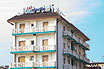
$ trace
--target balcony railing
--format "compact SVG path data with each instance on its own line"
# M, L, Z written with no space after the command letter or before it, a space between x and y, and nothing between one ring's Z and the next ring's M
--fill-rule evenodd
M86 61L88 63L91 61L87 58L85 57L84 56L84 61Z
M74 51L73 50L73 55L78 58L79 58L79 55Z
M50 26L46 27L37 27L31 28L19 29L14 29L12 30L12 34L25 33L37 32L41 32L52 31L56 31L56 27L54 26Z
M51 45L47 46L21 46L15 47L11 47L11 52L26 51L43 51L52 50L56 50L56 45Z
M74 51L73 51L69 49L64 49L63 53L64 51L64 54L69 54L77 58L78 59L80 59L88 63L91 61L87 58L86 57L86 56L79 55L79 54ZM73 52L73 53L72 54L72 52Z
M10 65L11 68L22 67L55 67L56 66L56 62L54 61L50 62L27 62L15 63L11 63L11 67Z
M80 59L88 63L90 62L90 60L84 56L80 55Z
M78 42L84 46L89 49L89 45L81 40L79 40L73 33L73 37L71 33L72 32L66 31L64 31L64 35L68 35Z
M72 54L72 50L68 49L64 49L64 54L67 53Z
M78 67L74 66L73 65L73 69L78 69Z
M70 64L64 64L64 69L72 69L72 65Z

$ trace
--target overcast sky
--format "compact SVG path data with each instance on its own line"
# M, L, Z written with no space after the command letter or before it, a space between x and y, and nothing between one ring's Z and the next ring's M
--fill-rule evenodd
M61 11L65 14L65 16L69 22L70 21L72 23L83 32L92 40L89 42L88 42L90 45L91 50L89 51L87 56L92 60L90 61L104 61L104 60L100 59L102 58L100 57L104 55L103 49L104 50L103 46L104 40L103 42L104 36L104 29L103 31L104 27L104 0L58 0L60 1L56 0L0 0L0 65L4 65L9 64L12 62L12 55L10 55L10 49L12 45L12 24L11 26L8 22L7 24L7 19L8 19L14 16L14 15L18 15L18 13L23 13L23 8L25 7L32 6L39 7L44 5L49 6L47 5L54 4L55 6L55 8L57 8L59 7Z

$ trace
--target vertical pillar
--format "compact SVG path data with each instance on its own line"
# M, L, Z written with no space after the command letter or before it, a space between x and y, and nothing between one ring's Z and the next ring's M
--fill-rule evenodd
M36 22L35 20L34 23L34 27L37 27Z
M65 55L65 64L68 64L68 60L67 62L68 58L67 55L66 57Z
M13 36L13 47L17 46L16 45L16 36Z
M54 35L54 45L56 45L56 32Z
M14 54L13 57L13 62L16 63L16 54Z
M77 68L80 69L79 66L79 61L77 61Z
M36 41L36 34L34 37L34 46L36 46L37 42L36 44L37 39Z
M68 40L66 38L65 43L65 47L67 50L68 46Z

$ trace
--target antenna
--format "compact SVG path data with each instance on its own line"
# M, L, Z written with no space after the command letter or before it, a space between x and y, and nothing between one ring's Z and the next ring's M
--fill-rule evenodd
M59 4L60 6L59 1L59 0L58 1L58 8L56 9L59 9Z

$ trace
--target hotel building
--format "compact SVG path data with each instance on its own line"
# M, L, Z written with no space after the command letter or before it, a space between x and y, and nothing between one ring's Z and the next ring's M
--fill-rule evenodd
M86 56L86 51L89 50L89 45L85 42L91 39L89 39L89 38L78 29L71 23L69 22L58 13L56 12L50 12L46 13L31 13L19 15L17 15L7 20L14 28L13 29L12 36L13 34L13 45L11 48L11 52L9 53L13 54L13 61L10 66L11 69L85 69L87 63L89 63L89 59Z

